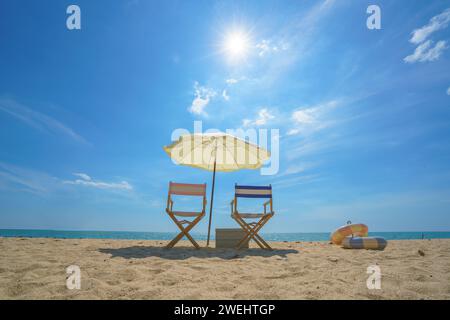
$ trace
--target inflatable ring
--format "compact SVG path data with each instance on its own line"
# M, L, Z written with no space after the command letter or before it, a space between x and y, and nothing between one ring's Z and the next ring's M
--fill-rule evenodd
M364 249L383 250L387 246L387 242L384 238L380 237L352 237L350 236L343 239L342 246L347 249Z
M332 243L339 245L341 244L345 237L349 236L366 237L368 234L368 227L364 224L349 224L339 228L331 234L331 239L330 239Z

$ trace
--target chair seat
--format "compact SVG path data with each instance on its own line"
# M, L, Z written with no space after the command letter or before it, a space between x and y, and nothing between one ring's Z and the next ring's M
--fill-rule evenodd
M261 218L271 213L263 214L265 213L241 213L235 212L234 215L237 215L242 218L252 219Z
M186 217L196 217L202 214L202 212L193 212L177 211L172 211L173 214L177 216Z

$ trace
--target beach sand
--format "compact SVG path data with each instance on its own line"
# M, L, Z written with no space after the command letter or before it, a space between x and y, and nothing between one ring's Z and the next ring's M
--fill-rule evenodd
M450 299L450 239L389 241L385 251L347 250L325 242L271 242L275 250L270 252L261 250L252 245L251 249L242 251L207 249L194 250L186 241L180 242L173 250L162 249L166 241L16 238L15 238L0 238L0 299L7 299ZM66 268L70 265L78 265L81 270L81 290L66 288ZM379 266L382 274L380 290L366 288L367 266L375 264Z

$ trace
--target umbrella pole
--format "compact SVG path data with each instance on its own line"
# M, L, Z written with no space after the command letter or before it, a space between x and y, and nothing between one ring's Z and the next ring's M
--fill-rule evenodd
M216 159L214 162L213 178L212 182L211 201L210 206L209 221L208 230L207 243L207 247L209 246L210 234L211 224L212 212L214 196L215 181L216 169Z

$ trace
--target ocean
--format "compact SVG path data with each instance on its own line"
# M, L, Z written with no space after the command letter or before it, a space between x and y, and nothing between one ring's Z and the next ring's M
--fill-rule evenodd
M137 232L115 231L73 231L51 230L6 229L0 229L0 237L21 237L44 238L79 239L87 238L92 239L119 239L142 240L170 240L177 234L170 232ZM422 239L423 236L426 239L435 239L450 238L450 232L430 232L424 231L422 232L369 232L369 236L381 236L388 240L399 240ZM317 233L263 233L261 234L267 241L329 241L330 233L321 232ZM191 233L194 238L198 240L206 240L207 235L199 233ZM210 236L214 240L214 234Z

